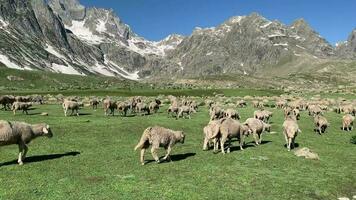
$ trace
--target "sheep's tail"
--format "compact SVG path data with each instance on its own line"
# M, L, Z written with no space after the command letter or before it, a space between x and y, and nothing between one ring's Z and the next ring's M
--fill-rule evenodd
M135 151L140 148L143 148L145 144L145 143L149 141L149 135L152 129L152 127L150 127L146 129L143 134L140 140L140 141L134 149Z

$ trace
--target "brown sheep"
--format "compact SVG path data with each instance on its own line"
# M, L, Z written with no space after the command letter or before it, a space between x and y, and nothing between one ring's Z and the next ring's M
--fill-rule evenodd
M145 130L139 142L135 148L135 150L140 149L141 149L141 153L140 158L141 164L144 165L145 164L144 157L145 152L147 148L151 145L152 145L151 150L152 155L156 162L158 163L160 162L159 158L157 154L159 147L161 147L165 148L166 152L167 152L163 159L164 160L170 160L170 155L172 148L175 144L179 142L183 144L185 139L185 134L181 131L175 131L165 128L157 126L153 127L150 127Z
M90 100L90 102L89 103L91 107L92 105L93 110L96 110L97 109L100 102L98 99L94 98Z
M177 118L178 114L179 108L171 105L167 110L168 114L172 113L171 114L172 116L175 112Z
M32 108L32 103L15 102L14 102L12 106L13 114L16 115L16 111L18 110L22 110L24 114L25 112L27 116L28 115L28 111L31 106Z
M355 117L354 117L350 114L346 114L348 115L343 116L342 126L342 130L351 131L353 130L353 123L355 119Z
M54 136L50 128L47 124L38 124L32 125L21 122L0 121L0 146L2 146L16 144L19 146L19 152L18 163L19 165L23 165L23 161L28 151L28 147L27 146L30 142L32 140L36 138L36 137L45 136L50 137Z

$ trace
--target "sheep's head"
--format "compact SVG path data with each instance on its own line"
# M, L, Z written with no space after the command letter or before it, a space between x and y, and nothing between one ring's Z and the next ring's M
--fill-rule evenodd
M178 131L178 135L180 139L179 140L180 143L184 144L185 139L185 135L183 131Z
M267 131L269 134L271 130L271 125L269 124L264 124L264 128L266 132Z
M44 134L44 136L46 136L50 138L53 137L53 134L50 127L48 126L50 125L45 125L42 130Z
M247 136L251 134L252 134L253 131L251 130L247 123L245 123L241 125L241 130L243 134L243 135Z

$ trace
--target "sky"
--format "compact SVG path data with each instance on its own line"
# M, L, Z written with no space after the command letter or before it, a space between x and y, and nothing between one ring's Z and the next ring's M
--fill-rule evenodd
M286 24L291 24L295 19L304 18L309 24L309 25L332 44L337 42L346 40L348 36L356 26L356 0L80 0L81 4L91 7L106 8L113 9L123 22L129 25L134 32L147 39L158 41L173 33L184 35L190 35L195 27L210 27L219 25L231 17L247 15L256 12L270 20L278 20Z

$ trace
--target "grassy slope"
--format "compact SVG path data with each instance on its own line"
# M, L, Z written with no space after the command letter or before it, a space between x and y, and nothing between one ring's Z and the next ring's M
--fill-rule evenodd
M339 128L341 115L330 113L326 115L332 125L327 134L320 136L313 133L312 119L304 113L299 123L303 132L298 136L297 141L301 147L308 147L317 152L322 160L315 161L298 158L283 147L284 139L281 133L282 111L275 111L272 121L274 134L264 135L265 144L259 147L249 146L244 152L234 148L231 154L225 155L202 151L202 128L208 121L207 110L203 107L191 120L181 119L176 121L163 113L141 117L104 117L102 110L94 111L87 109L81 110L88 115L64 118L59 105L38 106L30 113L50 112L50 117L19 115L15 117L9 112L0 111L0 119L26 121L31 123L46 122L52 125L55 135L54 139L39 138L31 143L27 163L21 167L12 162L17 156L17 146L0 147L0 199L166 199L337 199L335 197L356 195L356 156L355 158L356 146L349 143L351 133L342 132ZM151 162L145 166L139 165L139 153L133 151L144 129L153 125L160 125L175 129L182 129L187 133L186 143L175 146L173 150L173 163L156 164ZM243 120L252 115L254 109L249 107L240 110ZM67 155L68 152L74 154L81 153L75 156ZM152 160L151 156L148 152L146 158ZM247 141L252 141L251 136Z

